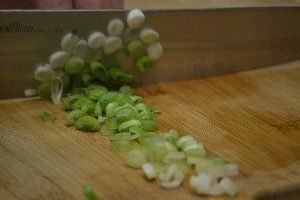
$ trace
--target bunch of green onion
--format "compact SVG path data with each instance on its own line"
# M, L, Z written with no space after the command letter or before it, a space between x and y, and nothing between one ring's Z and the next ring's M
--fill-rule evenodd
M134 83L134 76L125 70L128 65L132 65L137 71L142 73L148 71L153 66L154 62L160 58L163 50L159 41L159 34L154 30L145 26L145 17L142 11L138 9L132 9L127 16L127 28L122 20L116 18L109 21L107 27L106 34L100 30L92 33L85 39L80 38L75 31L70 32L63 36L60 49L50 55L48 62L40 65L35 69L34 77L40 84L36 92L29 89L25 90L25 95L30 96L37 93L43 99L52 99L53 103L57 104L61 104L61 98L63 94L71 92L77 88L86 87L90 85L103 85L111 89L115 89L125 84L129 85Z
M210 195L217 196L225 194L233 196L239 191L229 177L239 175L238 165L229 163L221 157L208 156L203 145L190 135L181 136L175 129L165 132L160 131L155 117L159 110L145 104L142 97L133 94L130 85L134 80L133 75L124 71L122 65L128 58L132 59L135 67L140 72L146 72L162 54L162 48L159 42L159 34L152 29L144 27L145 15L138 9L131 10L127 17L128 28L124 31L124 23L119 19L112 19L108 24L108 37L99 31L92 33L87 40L80 39L75 33L68 33L63 37L60 50L51 55L48 63L37 68L35 72L35 79L41 83L37 91L41 98L51 98L55 104L61 104L68 113L66 120L66 126L73 126L80 131L99 132L111 140L111 151L126 153L126 163L129 167L143 170L146 178L150 180L157 179L162 187L169 189L179 187L187 177L191 177L189 183L192 190L201 195ZM62 91L69 92L61 103ZM28 89L29 94L34 93Z

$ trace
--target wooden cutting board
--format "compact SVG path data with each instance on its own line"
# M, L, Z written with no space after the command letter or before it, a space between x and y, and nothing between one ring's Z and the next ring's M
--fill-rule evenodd
M263 194L271 195L287 195L282 199L292 198L299 199L300 168L300 62L288 65L223 76L155 85L136 89L136 93L144 96L146 102L153 105L161 110L162 114L158 116L159 125L163 131L172 128L178 129L182 134L191 134L205 145L209 152L221 156L230 161L239 164L241 171L241 175L235 179L241 191L237 199L248 199L252 198L263 199ZM123 156L109 151L109 140L98 133L83 133L71 128L65 127L64 120L66 113L49 102L36 99L1 100L0 107L0 192L1 199L83 199L83 185L90 184L103 199L204 199L207 197L200 197L190 191L186 181L180 189L168 190L162 189L157 182L145 182L141 171L128 168L124 165ZM45 108L53 111L58 119L53 124L41 121L38 116L39 111ZM284 193L276 194L279 190ZM225 196L217 199L226 199Z

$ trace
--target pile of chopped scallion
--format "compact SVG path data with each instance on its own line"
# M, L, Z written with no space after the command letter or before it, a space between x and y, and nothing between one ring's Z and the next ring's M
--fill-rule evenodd
M229 163L221 157L213 156L208 156L202 144L195 140L194 136L188 135L180 136L176 130L171 130L167 132L160 132L155 117L159 110L145 104L142 97L134 95L130 86L134 81L133 75L124 70L124 65L130 60L137 71L146 72L162 54L163 50L159 42L159 34L154 30L144 26L145 17L142 11L137 8L128 12L127 21L128 28L125 29L124 22L120 19L112 19L108 24L107 35L100 31L93 32L87 40L81 39L73 32L65 34L61 42L61 49L50 56L49 63L39 66L35 72L35 79L40 82L37 92L42 99L51 98L54 103L62 106L68 113L66 120L66 126L73 126L80 131L98 131L109 138L111 142L111 150L117 152L127 152L126 163L131 168L143 169L145 176L148 180L158 179L161 186L168 189L179 187L188 176L189 178L189 185L197 194L218 196L225 194L234 196L238 193L238 189L229 177L239 175L238 165ZM34 90L25 90L26 95L35 94ZM61 100L63 93L67 95Z

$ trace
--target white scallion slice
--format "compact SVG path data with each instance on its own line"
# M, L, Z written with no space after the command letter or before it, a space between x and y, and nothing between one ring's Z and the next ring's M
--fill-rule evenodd
M224 165L224 170L226 175L229 176L235 176L239 174L239 169L238 165L234 164L228 164Z
M187 145L183 147L183 151L187 152L190 151L196 150L203 149L203 145L198 143L194 143L196 144Z
M92 49L97 49L101 48L106 38L104 34L101 32L95 32L91 34L88 38L88 46Z
M142 27L145 21L145 16L141 10L139 9L134 9L130 11L127 16L127 21L128 27L132 29L136 29Z
M201 160L201 158L197 157L189 156L191 157L187 157L187 164L192 165L194 165L200 162Z
M40 66L35 70L34 77L37 81L44 82L50 81L53 77L54 76L54 72L49 64L45 64Z
M136 168L140 168L147 162L146 158L142 149L138 148L131 150L127 153L126 162L126 163L129 167Z
M186 136L181 136L178 140L176 144L177 146L177 147L181 148L187 143L191 143L191 140L193 143L194 139L193 136L189 135L184 135Z
M222 187L225 192L231 196L235 196L238 192L238 189L237 188L230 178L226 177L225 177L219 182L221 183L219 183L221 187Z
M201 173L196 176L197 177L193 176L190 180L190 187L195 190L198 194L208 194L210 190L213 180L213 178L209 175L205 173Z
M62 49L65 51L70 51L74 48L76 44L79 40L79 38L76 34L72 33L68 33L62 38L61 45Z
M154 30L149 28L147 28L143 29L140 33L140 39L146 44L151 44L158 41L159 40L159 36L158 32Z
M185 153L183 152L172 151L170 152L164 157L163 162L165 163L169 163L175 160L183 160L185 157Z
M127 28L124 33L124 39L125 43L128 43L135 40L139 40L139 30L133 30L129 28Z
M107 29L108 33L112 36L121 36L124 31L124 24L122 20L118 19L112 19L109 23Z
M224 190L217 181L214 181L209 191L209 195L215 196L219 196L224 194Z
M122 42L121 38L113 36L109 36L111 37L107 37L104 42L103 47L104 53L108 55L113 53L122 48Z
M161 182L169 182L175 174L178 169L178 166L174 163L173 163L168 167L167 171L160 176L161 180Z
M30 97L38 95L37 94L37 90L33 88L29 88L24 90L24 94L26 97Z
M156 172L154 168L151 163L145 163L142 167L145 174L148 180L152 180L156 178Z
M174 180L166 182L161 182L160 185L165 188L168 189L176 188L180 186L182 182L182 180L180 180L174 179Z
M88 51L88 45L86 41L84 40L80 40L75 46L72 52L73 54L82 58L85 57Z
M52 102L56 105L60 105L61 103L61 99L63 91L63 81L61 79L57 78L56 78L51 81L51 96Z
M163 53L163 49L160 43L158 42L150 44L147 48L147 52L148 56L154 60L155 61L159 59L162 55Z
M49 59L49 63L53 69L64 66L65 63L70 59L71 55L69 52L63 51L59 50L61 51L54 52L54 53L50 55Z

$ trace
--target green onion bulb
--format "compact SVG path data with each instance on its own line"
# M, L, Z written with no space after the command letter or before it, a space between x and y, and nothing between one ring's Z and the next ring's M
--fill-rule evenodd
M93 49L96 49L101 48L104 42L106 37L105 36L102 32L95 32L91 34L88 38L88 46Z
M154 30L149 28L147 28L143 29L140 33L140 39L146 44L150 44L158 41L159 40L159 36L158 32Z
M153 63L153 59L151 57L147 56L143 56L139 58L138 58L135 63L135 65L136 69L140 72L144 72L148 70L152 67Z
M129 27L129 28L134 29L140 28L144 24L145 20L145 16L141 10L139 9L134 9L132 10L131 10L127 16L127 23Z
M46 82L51 80L53 78L54 74L54 72L49 64L44 64L46 65L42 65L38 67L35 71L34 76L35 80L42 82Z
M65 65L64 69L66 73L70 74L71 75L77 74L81 72L82 71L84 66L84 62L82 58L78 57L73 56L75 57L70 58Z
M88 49L88 45L86 41L84 40L79 40L79 41L75 46L72 52L75 55L81 57L85 57L85 56L87 53Z
M112 19L109 23L107 29L108 33L112 36L121 36L124 30L124 23L119 19Z
M51 66L51 67L55 69L56 68L62 67L68 60L71 56L72 55L68 52L64 51L59 50L61 51L54 52L54 53L50 55L49 59L49 63Z
M151 44L147 47L147 52L148 56L154 60L155 61L159 59L162 55L163 54L163 50L161 44L158 42Z
M122 42L121 38L113 36L111 36L106 38L103 44L103 47L104 53L108 55L113 53L122 48Z
M72 33L68 33L62 38L61 45L62 49L65 51L70 51L74 48L76 44L79 40L79 37L75 34L71 32Z
M130 56L135 57L133 58L139 57L144 55L146 50L145 45L139 40L133 40L135 41L131 41L128 45L128 51Z
M38 90L38 95L39 95L41 99L49 99L51 95L51 81L47 82L45 82L39 85Z

